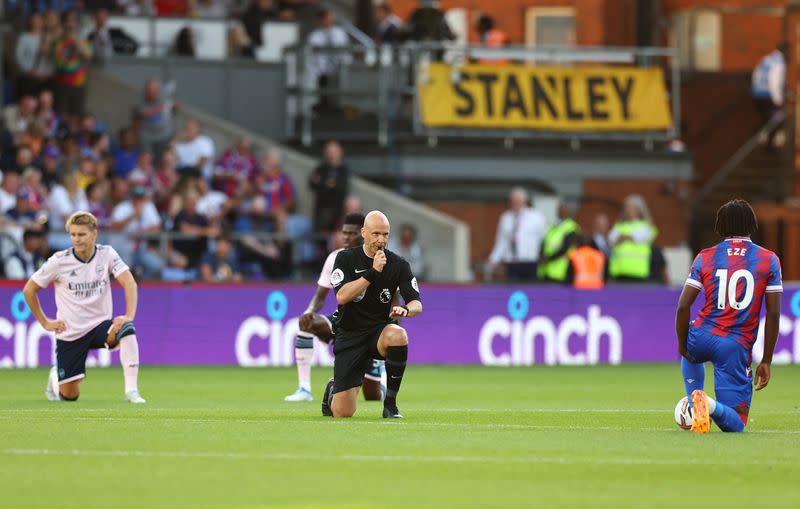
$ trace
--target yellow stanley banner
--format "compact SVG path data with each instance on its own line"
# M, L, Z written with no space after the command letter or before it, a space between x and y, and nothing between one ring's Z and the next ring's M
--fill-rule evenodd
M504 66L464 65L457 69L447 64L435 63L428 66L427 76L419 80L418 86L423 124L428 127L510 128L561 131L620 131L667 130L673 125L662 70L655 68L611 67L572 68L528 66Z

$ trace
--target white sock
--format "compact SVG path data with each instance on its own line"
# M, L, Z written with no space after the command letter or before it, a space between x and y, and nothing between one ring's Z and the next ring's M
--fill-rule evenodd
M298 332L295 342L295 359L297 367L299 387L311 392L311 362L314 351L313 344L314 336L303 332Z
M709 413L709 415L713 414L716 410L717 404L716 400L712 398L706 394Z
M58 396L60 396L60 390L58 378L57 373L57 368L54 366L50 369L49 378L48 384L49 383L54 393Z
M387 374L385 365L385 361L381 361L380 366L380 382L383 387L387 387Z
M135 335L130 335L120 339L120 359L123 369L125 389L126 393L132 390L138 390L139 353L138 342Z

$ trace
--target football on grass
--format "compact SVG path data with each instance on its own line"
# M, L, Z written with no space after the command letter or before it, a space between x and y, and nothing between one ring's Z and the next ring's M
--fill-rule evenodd
M690 403L687 397L683 397L676 405L674 413L675 421L680 428L684 430L691 430L693 419L692 410L690 406Z

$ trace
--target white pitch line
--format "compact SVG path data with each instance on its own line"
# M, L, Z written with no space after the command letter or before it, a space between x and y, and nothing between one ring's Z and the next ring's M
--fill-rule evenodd
M395 426L421 428L429 427L440 428L460 428L477 431L525 430L538 431L603 431L628 433L633 432L647 432L674 433L678 430L670 426L661 428L655 427L586 426L578 425L509 424L495 423L456 423L383 420L370 421L320 418L316 419L272 418L237 419L219 418L161 418L151 419L144 417L76 416L60 415L32 415L21 417L0 417L0 421L37 420L48 420L52 419L93 422L137 422L151 426L161 423L198 424L309 424L333 426ZM745 433L754 434L800 434L800 430L753 430Z
M325 461L397 462L416 463L467 463L571 465L577 464L624 465L707 465L740 466L744 465L787 466L796 464L795 460L777 461L761 461L721 460L688 458L680 459L655 459L636 457L582 457L572 458L537 456L521 457L477 456L455 456L369 455L355 454L329 455L294 453L248 453L201 451L146 451L124 450L96 450L74 449L63 450L41 449L22 449L9 448L0 450L0 455L19 456L111 457L138 458L199 459L254 460Z

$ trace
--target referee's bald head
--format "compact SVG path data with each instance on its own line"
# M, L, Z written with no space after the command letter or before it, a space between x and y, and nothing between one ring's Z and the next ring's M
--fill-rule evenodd
M364 226L371 229L389 226L389 221L385 214L378 210L373 210L366 215L364 223Z

